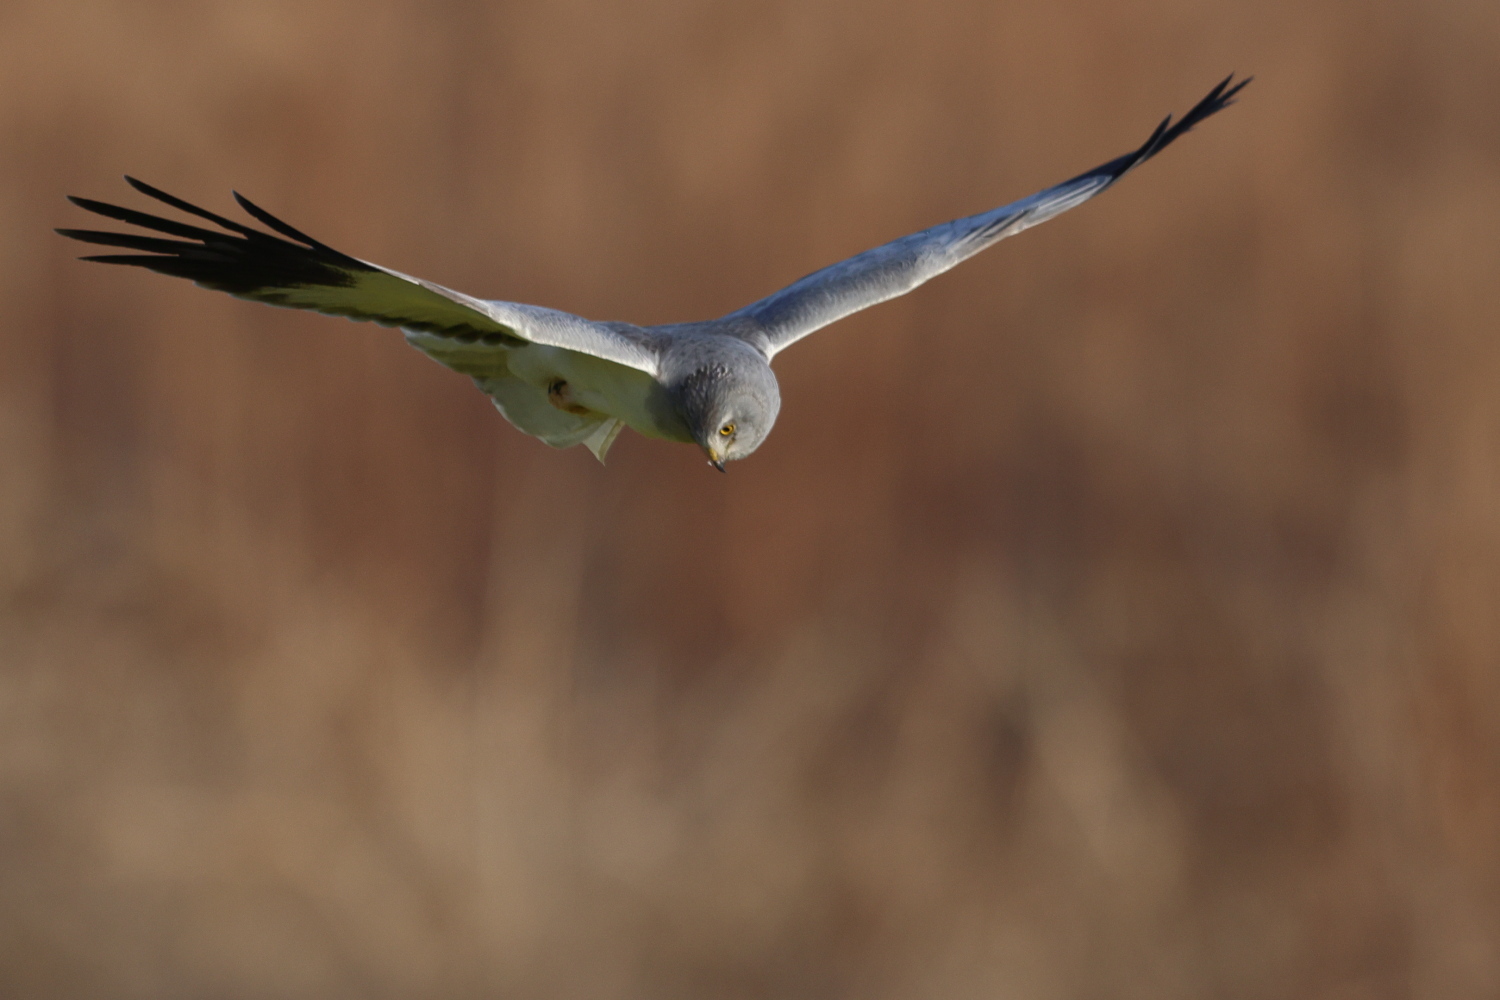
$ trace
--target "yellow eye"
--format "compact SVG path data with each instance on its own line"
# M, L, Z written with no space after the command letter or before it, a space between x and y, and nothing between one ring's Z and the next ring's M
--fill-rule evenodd
M733 435L736 429L734 423L728 423L721 427L718 433L723 437L728 437Z

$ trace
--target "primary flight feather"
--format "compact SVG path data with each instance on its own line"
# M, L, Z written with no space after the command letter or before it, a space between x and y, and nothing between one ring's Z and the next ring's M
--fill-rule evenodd
M752 453L771 431L781 400L770 362L779 351L843 316L903 294L992 244L1085 202L1211 115L1227 107L1249 79L1234 83L1227 77L1179 121L1164 120L1141 147L1077 177L1000 208L914 233L822 269L749 306L712 321L646 327L590 320L539 306L479 299L341 253L286 224L236 192L239 205L276 235L221 217L132 178L125 179L141 193L220 227L209 229L87 199L69 199L90 212L171 237L60 228L62 236L135 252L86 256L86 260L143 267L248 299L400 327L411 344L455 371L470 375L513 425L557 448L583 443L602 461L623 425L648 436L697 444L716 468Z

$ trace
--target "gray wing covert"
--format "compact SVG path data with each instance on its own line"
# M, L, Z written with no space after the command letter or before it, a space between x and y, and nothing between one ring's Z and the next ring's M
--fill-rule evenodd
M754 332L751 336L771 356L816 330L843 317L905 293L1000 240L1041 223L1096 196L1206 118L1229 105L1249 78L1231 86L1232 76L1225 79L1179 121L1164 120L1141 147L1081 175L1016 202L980 214L948 222L896 240L817 271L767 297L726 316L725 320L750 321Z

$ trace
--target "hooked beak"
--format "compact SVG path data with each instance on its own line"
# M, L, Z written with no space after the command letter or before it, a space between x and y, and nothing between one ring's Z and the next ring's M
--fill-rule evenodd
M703 449L708 458L708 463L722 473L726 471L723 456L715 449L709 445L704 445Z

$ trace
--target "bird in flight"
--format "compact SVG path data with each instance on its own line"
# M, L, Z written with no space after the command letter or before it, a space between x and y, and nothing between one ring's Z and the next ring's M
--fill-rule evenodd
M75 229L56 230L71 239L138 252L87 256L83 260L143 267L242 298L399 327L411 345L474 381L513 426L557 448L585 444L601 462L624 425L650 437L696 444L715 468L753 453L769 433L780 408L780 392L770 364L777 353L825 325L911 290L988 246L1088 201L1202 121L1229 105L1250 79L1234 83L1231 74L1175 124L1169 115L1139 148L1069 180L1007 205L906 236L815 272L767 297L715 320L644 327L622 322L598 322L544 307L474 297L346 255L302 233L235 192L238 204L276 236L192 205L131 177L125 180L145 195L221 227L216 231L84 198L69 199L90 212L172 237Z

